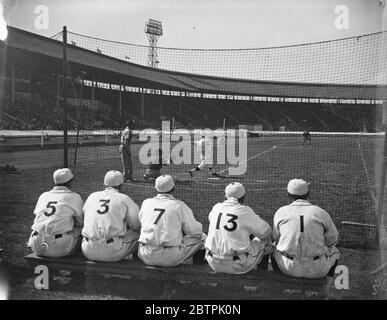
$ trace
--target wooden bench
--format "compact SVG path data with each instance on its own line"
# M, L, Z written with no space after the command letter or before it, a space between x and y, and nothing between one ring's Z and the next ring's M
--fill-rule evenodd
M25 257L30 266L44 265L48 268L50 272L54 270L69 270L82 273L89 275L114 275L129 279L138 279L142 280L151 279L161 280L169 286L177 283L186 286L198 285L216 289L216 288L229 289L243 291L246 295L251 294L263 298L292 299L318 299L327 298L327 278L317 279L298 279L285 276L279 272L255 270L243 275L233 275L217 273L213 272L207 264L201 265L192 265L186 264L171 268L146 266L139 259L127 260L112 263L108 262L95 262L86 260L82 254L59 258L47 258L39 257L32 253Z

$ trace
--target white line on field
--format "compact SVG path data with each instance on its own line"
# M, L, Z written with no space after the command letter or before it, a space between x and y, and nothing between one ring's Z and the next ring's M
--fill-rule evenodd
M363 152L362 152L360 144L358 140L357 139L357 143L358 147L362 162L364 171L365 171L367 182L368 185L370 189L370 193L376 207L377 203L377 200L375 196L374 191L370 182L370 180L368 172L366 165L366 162L364 158Z
M247 162L260 156L271 151L272 151L280 146L284 144L283 142L282 144L275 146L272 147L257 154L237 164L227 168L217 173L220 174L230 169L230 168L239 166L239 164Z

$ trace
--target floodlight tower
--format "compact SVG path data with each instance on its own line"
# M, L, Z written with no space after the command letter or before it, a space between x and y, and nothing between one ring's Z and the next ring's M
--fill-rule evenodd
M145 32L148 38L150 46L149 47L148 60L148 64L150 67L157 68L159 62L157 56L157 42L159 38L159 37L163 35L162 24L161 22L153 19L150 19L146 22L145 27Z

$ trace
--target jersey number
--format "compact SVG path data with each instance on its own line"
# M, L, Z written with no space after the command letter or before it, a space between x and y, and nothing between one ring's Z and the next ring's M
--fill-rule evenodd
M222 227L225 229L225 230L230 232L235 231L238 225L237 225L236 221L238 217L238 216L231 214L227 214L225 215L231 218L227 221L227 224ZM220 221L223 214L224 213L219 213L216 226L216 229L219 229ZM228 224L232 224L231 225L229 228Z
M44 211L44 215L48 217L52 215L56 212L56 207L53 205L58 203L56 202L58 201L52 201L48 202L48 203L46 207L47 209L51 209L51 212Z
M304 216L302 215L300 215L300 232L302 232L303 234L304 230Z
M158 211L159 213L155 221L154 220L154 224L157 224L163 214L164 214L165 210L166 209L161 209L155 208L154 211Z
M98 209L97 212L99 214L104 214L108 212L109 208L108 203L110 202L109 198L108 200L105 200L101 199L100 202L102 202L101 207L102 210Z

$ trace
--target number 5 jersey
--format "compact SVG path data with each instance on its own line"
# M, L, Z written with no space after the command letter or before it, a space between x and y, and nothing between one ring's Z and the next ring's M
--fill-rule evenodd
M63 234L71 231L74 229L74 225L80 227L83 225L83 210L82 212L83 202L80 195L63 186L55 186L53 189L42 194L39 198L34 211L35 217L34 223L31 229L43 235L52 235Z

